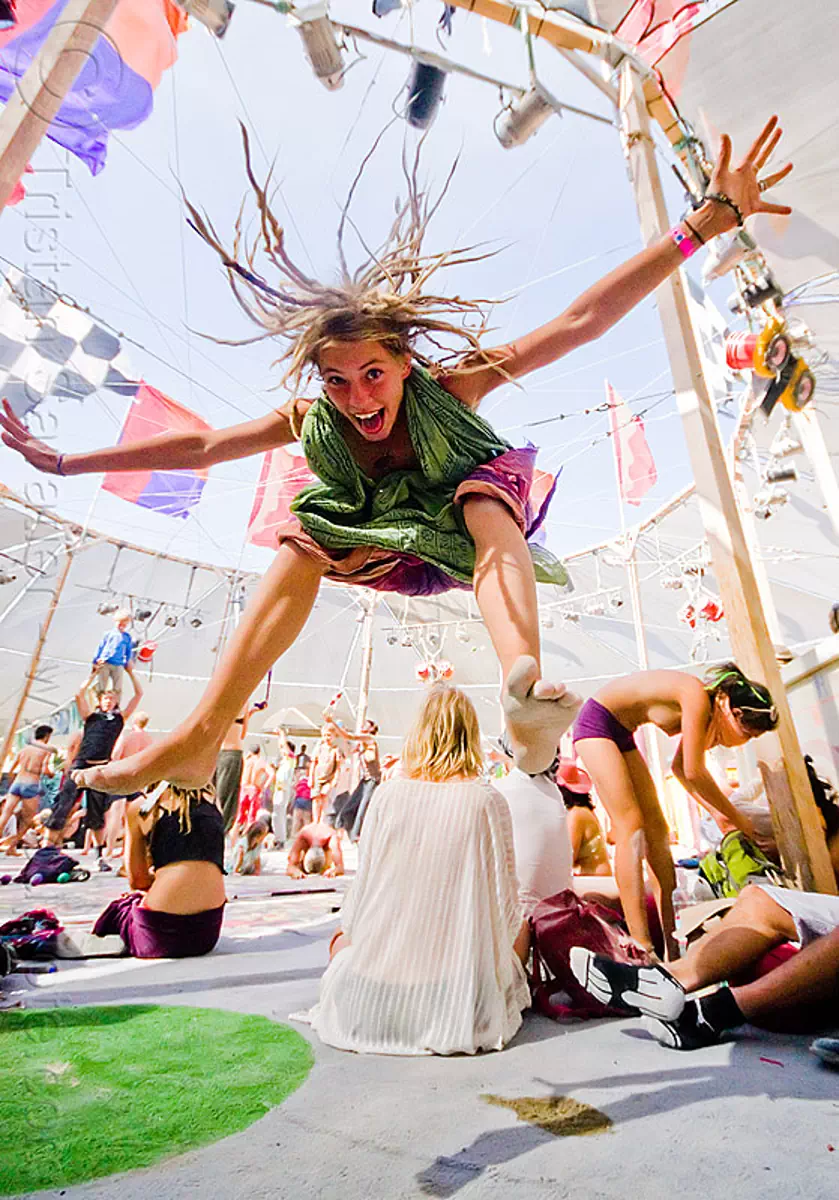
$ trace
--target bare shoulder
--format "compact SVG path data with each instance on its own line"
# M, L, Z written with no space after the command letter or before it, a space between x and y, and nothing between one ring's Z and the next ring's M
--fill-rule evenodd
M438 382L452 395L473 411L477 410L485 396L497 387L509 381L513 374L510 368L514 358L514 346L504 345L472 353L461 359L455 367L436 376Z

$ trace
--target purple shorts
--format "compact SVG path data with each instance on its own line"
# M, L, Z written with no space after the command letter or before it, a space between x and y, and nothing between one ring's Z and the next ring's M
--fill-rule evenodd
M622 754L637 750L634 734L620 723L611 711L593 698L585 702L573 726L572 740L574 744L584 739L605 739L614 742Z
M119 934L132 956L147 959L192 957L208 953L215 947L220 934L225 906L189 915L171 914L141 907L144 893L133 893L118 898L110 903L97 920L93 928L94 935Z

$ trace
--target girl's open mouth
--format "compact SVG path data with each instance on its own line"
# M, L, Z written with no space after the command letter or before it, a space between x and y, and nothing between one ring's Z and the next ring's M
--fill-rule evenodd
M366 414L353 414L353 418L362 432L367 436L374 436L383 430L385 422L385 409L382 408L372 413Z

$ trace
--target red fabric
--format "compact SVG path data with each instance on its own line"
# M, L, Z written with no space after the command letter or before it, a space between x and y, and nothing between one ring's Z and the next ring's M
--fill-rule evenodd
M755 966L753 975L754 979L762 978L794 957L799 951L799 947L792 943L788 942L776 947L763 956Z
M647 441L642 420L632 412L608 382L606 390L613 446L616 459L620 493L621 498L629 504L638 505L643 497L657 483L657 472L654 460Z
M256 818L260 807L260 790L251 784L241 790L236 824L240 826L250 825Z
M277 549L277 529L291 517L290 504L297 494L308 484L315 481L304 457L291 454L283 448L275 448L264 455L259 481L256 488L253 506L248 526L248 541L252 544Z
M193 412L168 397L144 381L139 387L125 420L118 445L156 437L168 432L195 432L208 431L214 428ZM148 485L152 471L112 471L105 474L102 487L105 491L136 504ZM193 473L200 478L207 478L207 470L197 470Z
M570 968L570 952L573 946L580 946L623 963L648 963L650 958L635 945L621 926L614 910L605 906L581 899L571 888L539 902L530 919L533 947L533 971L531 989L534 1007L546 1015L558 1020L567 1018L586 1019L625 1014L615 1012L592 998L577 981ZM565 993L570 999L570 1004L553 999L559 993Z

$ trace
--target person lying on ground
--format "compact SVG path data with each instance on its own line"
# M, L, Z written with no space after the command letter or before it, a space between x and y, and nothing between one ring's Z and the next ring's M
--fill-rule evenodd
M299 830L289 851L287 873L290 877L299 879L311 874L321 874L325 877L333 877L344 874L344 865L339 831L325 822L311 822Z
M236 843L233 866L233 873L244 876L261 874L262 860L261 853L263 845L269 832L268 822L262 819L257 819L245 831Z
M528 919L539 902L571 887L571 845L569 839L566 810L555 780L559 757L541 774L531 775L512 764L509 744L502 739L501 748L512 768L506 776L492 781L492 786L506 799L511 815L519 900Z
M220 933L225 905L223 816L215 804L204 797L168 786L157 799L138 798L127 805L125 864L130 892L111 902L96 921L91 934L66 935L61 942L59 957L82 957L123 952L138 958L192 957L207 954L215 947Z
M561 564L528 543L546 516L530 506L535 447L514 448L476 413L483 399L503 384L529 375L603 335L683 266L685 255L757 212L789 213L789 207L769 202L764 190L786 178L792 164L757 180L782 135L773 116L737 167L731 165L731 141L724 135L703 203L684 221L584 292L565 312L507 345L486 349L467 322L478 320L483 333L488 316L480 302L426 291L435 271L475 260L473 248L430 256L421 244L434 208L416 187L416 173L406 169L409 194L380 250L351 273L342 251L342 276L324 286L294 265L264 188L256 182L245 137L247 171L260 215L254 244L237 234L231 251L196 207L188 204L192 226L219 255L237 299L266 336L282 340L294 397L280 411L226 430L165 434L103 451L64 455L33 436L7 403L0 418L4 442L41 470L61 475L118 470L194 469L300 442L315 480L292 501L292 518L278 530L280 551L248 607L196 710L170 734L133 758L76 772L78 784L123 795L163 779L188 788L207 784L224 734L268 669L294 643L309 617L324 578L412 596L472 587L503 672L502 708L517 764L532 773L548 766L580 700L542 677L536 578L556 583L567 579ZM450 364L430 362L421 349L423 336L438 346L440 336L458 339L466 351ZM312 403L298 395L305 377L321 379L324 394ZM260 276L260 247L275 284ZM633 917L638 934L644 936L640 902Z
M0 834L19 809L16 832L0 843L0 850L10 855L17 855L23 838L32 825L40 807L40 801L43 794L42 777L53 775L52 762L54 747L48 742L53 732L52 726L44 724L35 728L33 740L22 747L15 756L9 773L16 776L0 808Z
M727 663L709 673L704 684L693 675L669 670L637 672L612 681L584 705L573 728L573 744L610 818L615 840L614 871L629 932L641 947L652 952L653 946L645 905L644 858L649 865L668 958L677 957L673 903L676 880L668 827L650 772L636 744L635 733L642 725L653 724L670 736L682 734L673 762L674 775L696 801L710 810L724 832L738 827L751 836L751 824L729 801L708 770L704 756L712 746L738 747L776 727L779 716L767 688L746 678L735 663Z
M48 844L61 846L65 837L65 827L73 809L81 801L80 790L86 790L86 826L92 831L100 858L100 867L110 869L101 857L104 840L105 815L113 799L110 794L79 784L73 776L95 764L103 764L109 761L125 722L137 709L142 693L142 686L133 672L129 675L135 692L122 712L118 697L114 691L102 691L93 703L88 694L93 682L93 675L83 684L75 698L79 713L84 723L81 739L74 759L65 773L62 785L49 816L44 820Z
M685 957L667 965L635 966L619 963L580 947L573 947L569 960L576 978L596 999L630 1014L649 1017L648 1029L665 1046L687 1050L717 1043L730 1031L747 1022L777 1032L802 1033L835 1028L839 1002L839 897L757 884L745 887L718 927L690 947ZM750 982L738 984L775 946L797 940L803 949L763 976ZM689 996L714 984L726 984L709 995Z
M527 953L528 929L519 904L510 808L501 793L483 780L480 732L475 709L465 693L437 684L428 693L402 751L404 777L381 785L371 802L360 841L359 869L341 908L341 928L331 943L332 960L321 982L320 1000L312 1015L313 1028L324 1042L342 1049L390 1054L469 1053L502 1048L515 1035L530 999L522 962Z

